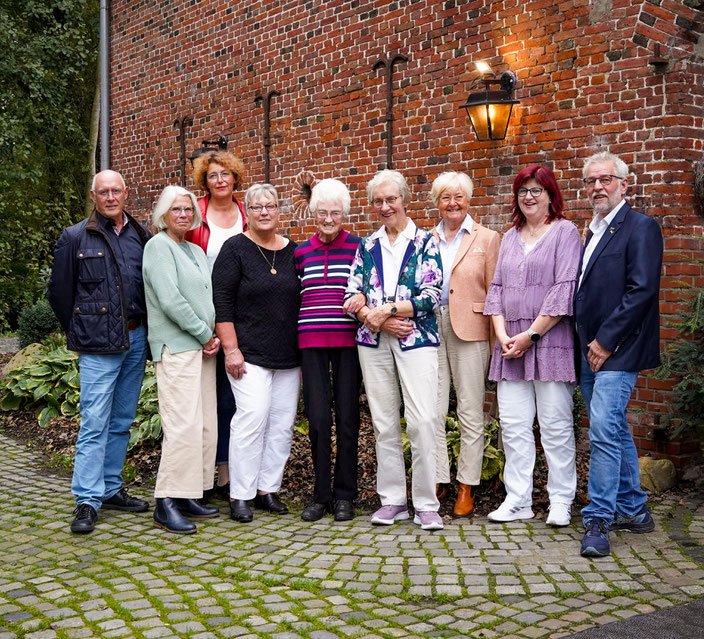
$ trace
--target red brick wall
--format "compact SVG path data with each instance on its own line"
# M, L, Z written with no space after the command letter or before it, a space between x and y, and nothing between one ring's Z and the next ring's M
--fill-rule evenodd
M337 177L346 182L354 196L350 224L363 235L376 225L365 200L364 185L386 163L384 71L371 69L380 57L401 54L409 58L394 70L394 165L408 177L414 194L411 215L423 226L433 225L438 212L427 202L431 181L447 169L468 171L475 183L472 216L499 231L507 227L512 176L528 163L546 163L556 171L567 206L567 214L583 231L590 216L581 185L582 160L592 153L609 147L630 165L634 181L629 193L634 205L660 221L666 244L662 297L665 343L675 332L667 326L679 307L684 284L702 287L704 276L695 259L702 257L702 208L693 193L693 165L703 157L704 45L702 12L673 0L630 2L622 0L568 1L371 0L252 1L240 4L187 0L156 3L115 0L112 4L112 164L131 185L131 208L146 215L163 185L180 181L179 145L174 120L192 114L194 123L186 132L188 155L207 137L226 132L247 166L245 185L264 180L263 110L254 97L277 89L271 112L271 178L286 203L285 232L299 240L313 231L312 221L295 209L297 174L309 170L316 178ZM509 67L518 77L516 107L505 142L478 142L460 106L477 78L472 60L486 60L499 72ZM641 448L681 461L688 452L654 436L670 383L643 376L631 406L635 435ZM657 43L666 66L653 65Z

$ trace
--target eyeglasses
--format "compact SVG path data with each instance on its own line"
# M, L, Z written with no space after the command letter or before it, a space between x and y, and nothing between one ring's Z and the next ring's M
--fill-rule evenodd
M331 211L323 210L319 210L316 215L318 219L323 220L329 216L335 220L340 219L344 213L340 210L335 210Z
M225 170L219 172L212 172L207 175L207 180L213 182L219 179L226 181L233 175L231 171Z
M614 179L620 180L625 179L615 175L605 174L600 176L594 177L584 178L583 180L584 184L588 187L593 187L598 180L602 186L608 186L612 181Z
M263 210L261 209L266 209L266 211L270 213L278 209L278 205L273 203L269 203L265 205L254 204L256 205L250 205L249 208L252 212L259 213Z
M184 213L187 217L193 215L194 211L193 207L171 207L170 211L172 215L177 216Z
M120 197L124 193L125 189L123 188L117 188L113 189L102 189L95 191L96 195L101 198L105 198L111 195L116 198Z
M373 207L381 208L385 202L389 206L393 206L397 201L397 200L401 199L400 196L390 196L384 199L380 198L373 199L372 201Z
M517 195L519 198L523 198L527 197L529 193L535 198L539 197L545 189L538 187L534 187L529 189L524 187L522 187L517 190Z
M440 201L445 204L449 204L453 200L461 205L465 200L465 196L461 194L451 195L447 194L440 197Z

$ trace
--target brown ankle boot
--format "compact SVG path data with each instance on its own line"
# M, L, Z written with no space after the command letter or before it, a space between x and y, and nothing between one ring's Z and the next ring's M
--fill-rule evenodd
M467 516L473 512L476 493L476 488L477 487L460 483L458 494L454 507L453 512L454 517L463 517Z
M436 483L436 495L437 499L441 502L447 497L449 492L447 484Z

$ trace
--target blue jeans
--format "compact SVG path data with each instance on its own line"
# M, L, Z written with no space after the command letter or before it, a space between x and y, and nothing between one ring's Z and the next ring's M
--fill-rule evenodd
M77 506L86 503L98 510L103 500L112 496L121 488L123 480L121 475L126 455L130 428L135 416L145 368L147 345L146 330L143 325L130 331L130 350L115 354L79 354L81 424L77 441L71 492L76 496Z
M583 354L580 385L590 421L589 434L591 455L589 477L589 491L590 503L581 511L586 525L591 518L601 518L610 523L616 512L629 518L637 515L648 498L640 487L638 455L626 418L626 409L638 376L638 372L622 371L606 371L592 372Z

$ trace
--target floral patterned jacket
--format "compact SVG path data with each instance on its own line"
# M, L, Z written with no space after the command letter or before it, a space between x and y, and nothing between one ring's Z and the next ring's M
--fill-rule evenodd
M438 305L441 294L443 273L439 247L433 235L417 227L414 239L409 243L403 259L402 266L393 301L411 300L414 308L414 317L408 319L414 326L413 332L408 336L399 340L401 349L408 350L419 347L439 345L439 334L434 310ZM360 243L351 267L345 299L359 293L366 295L366 305L370 308L379 307L390 300L384 298L382 247L375 233ZM356 336L356 343L363 346L379 347L379 333L372 332L364 324L360 324Z

